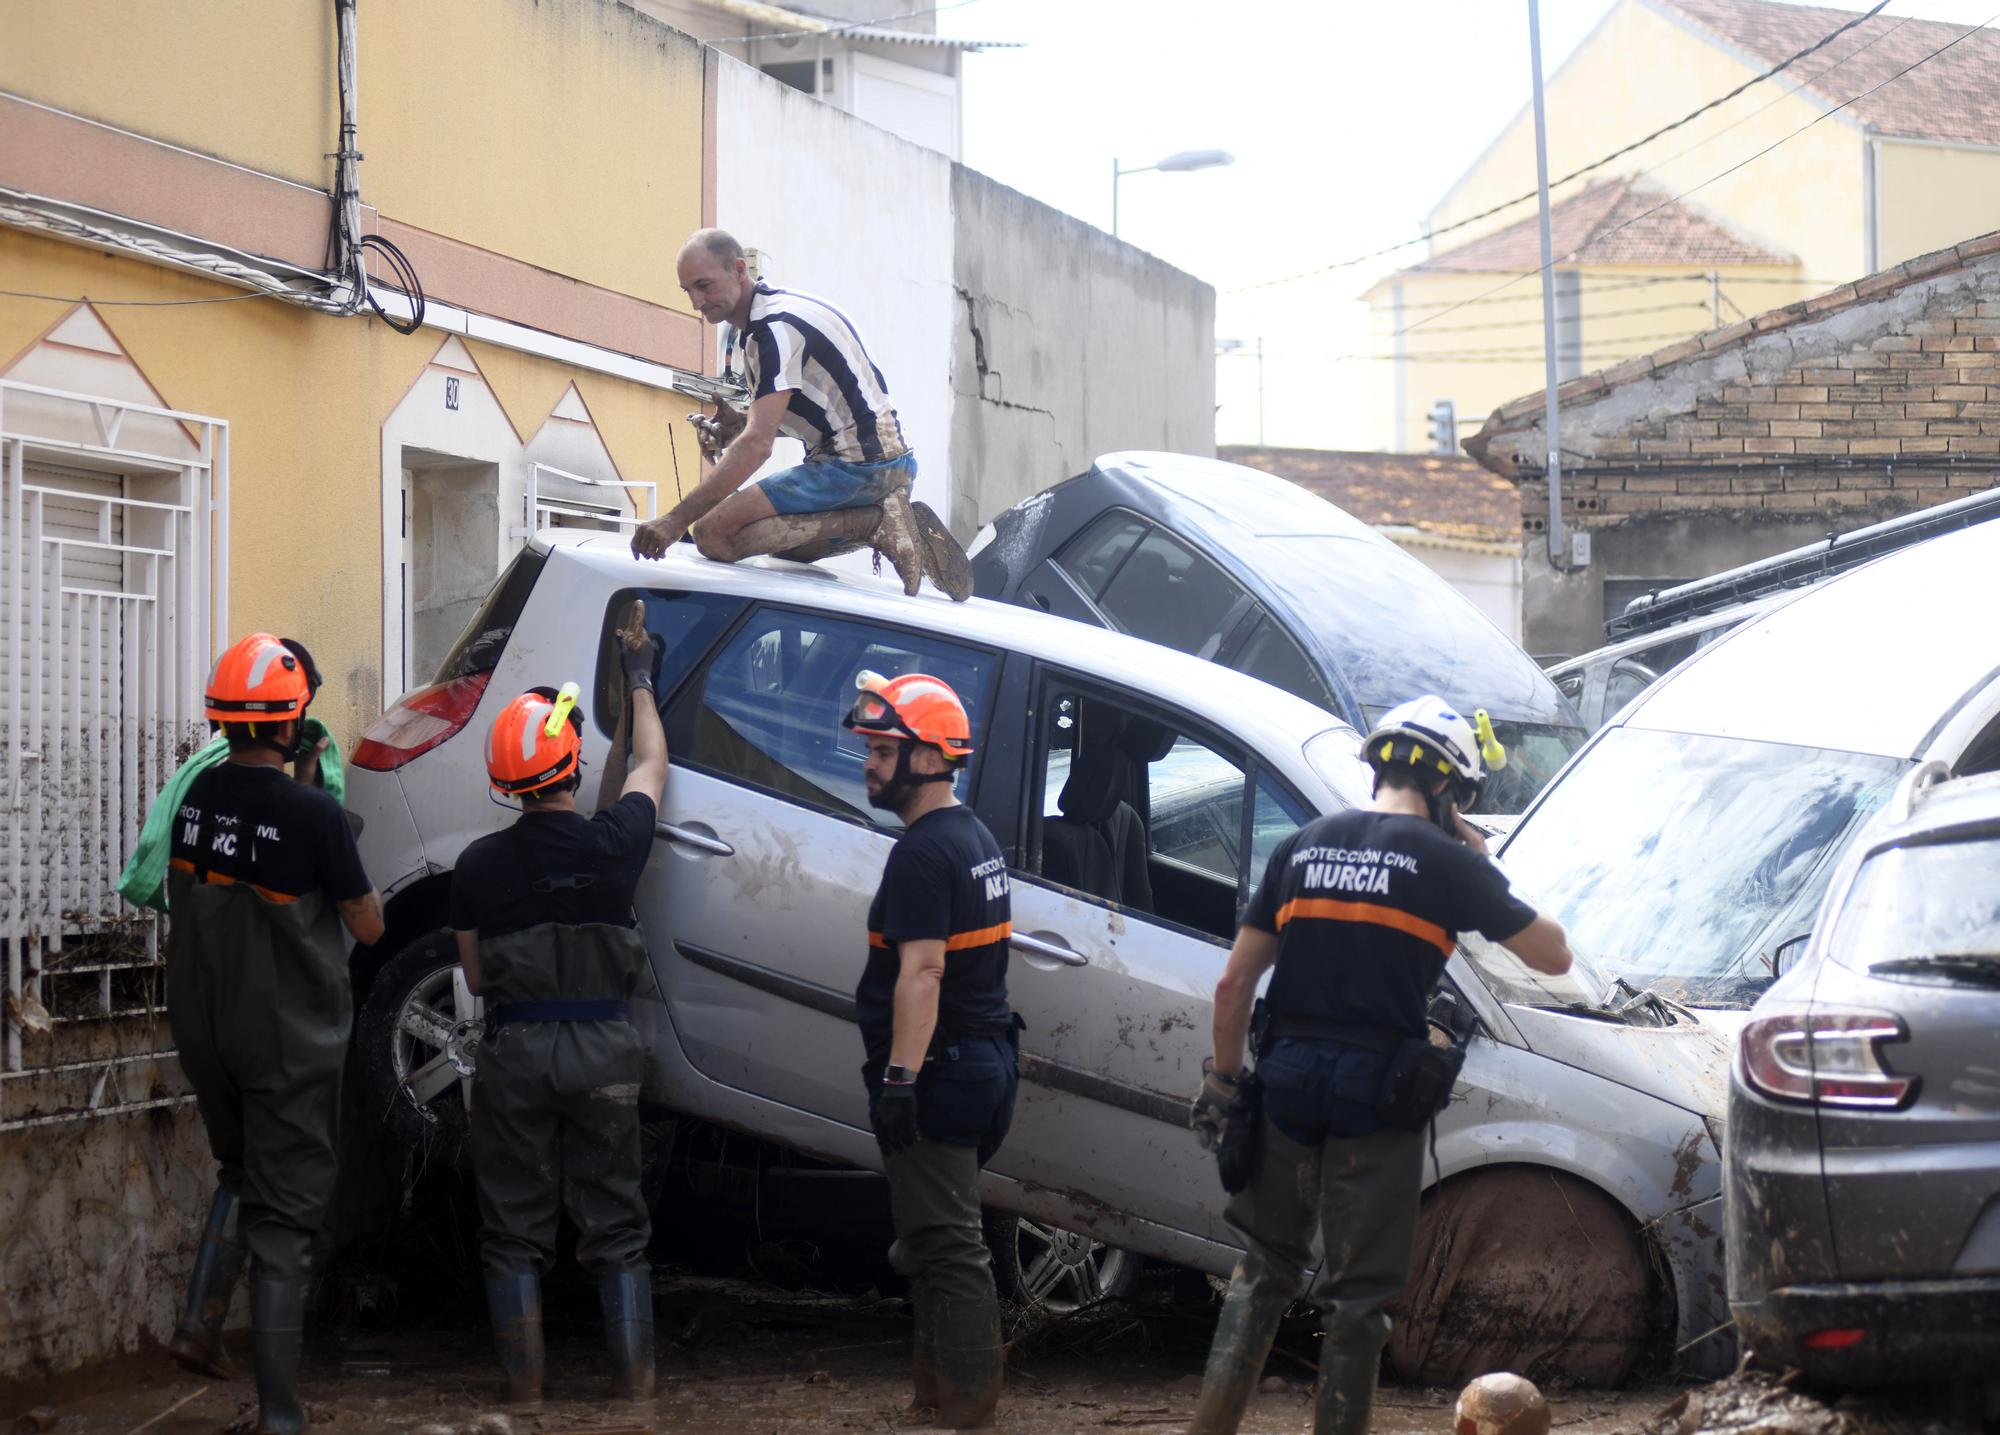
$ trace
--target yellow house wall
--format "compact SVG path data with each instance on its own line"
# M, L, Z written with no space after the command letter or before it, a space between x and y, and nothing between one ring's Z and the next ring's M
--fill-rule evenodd
M363 199L385 216L599 286L686 311L672 275L672 254L701 220L702 61L699 43L610 0L399 0L358 9L358 109ZM329 187L338 116L331 0L177 0L163 5L114 0L8 0L0 9L0 89L317 188Z
M98 314L170 406L230 422L230 635L265 628L303 639L313 651L327 682L316 708L348 747L380 709L382 653L382 426L445 337L434 329L403 337L375 320L332 318L273 301L171 307L101 307ZM517 421L533 432L566 387L573 376L622 476L675 492L666 434L690 407L686 397L477 345L476 352ZM49 294L149 300L198 299L237 293L195 276L0 228L0 266L13 288ZM0 296L0 370L69 312L66 305ZM696 448L691 431L676 436L684 467Z
M1433 402L1448 397L1456 404L1461 438L1475 432L1494 407L1544 387L1540 286L1533 278L1500 288L1508 276L1495 274L1431 274L1402 278L1405 326L1433 313L1439 317L1403 336L1403 446L1412 452L1428 450L1428 415ZM1713 328L1709 281L1668 277L1693 271L1603 266L1581 270L1581 359L1571 373L1589 373ZM1722 324L1788 303L1810 292L1794 268L1744 266L1718 273ZM1375 316L1376 405L1381 422L1374 439L1383 450L1396 448L1396 364L1385 357L1395 352L1392 286L1386 282L1371 293ZM1479 300L1449 313L1427 306Z
M1616 161L1601 173L1605 178L1650 171L1645 182L1672 195L1696 189L1686 201L1755 241L1801 259L1804 274L1838 284L1865 273L1864 148L1859 131L1840 116L1826 118L1730 175L1717 178L1724 170L1798 130L1822 112L1817 104L1762 84L1695 122ZM1549 172L1562 175L1726 93L1753 73L1745 64L1637 0L1624 0L1548 82ZM1438 204L1431 217L1436 228L1535 188L1533 115L1525 109ZM1532 215L1532 205L1521 205L1438 241L1439 251ZM1587 179L1556 191L1557 201L1582 189Z
M1884 140L1878 142L1878 210L1881 239L1881 267L1886 268L1912 257L2000 229L2000 150L1954 148Z

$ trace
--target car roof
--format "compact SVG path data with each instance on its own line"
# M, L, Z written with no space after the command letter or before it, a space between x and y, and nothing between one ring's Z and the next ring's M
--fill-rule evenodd
M1619 639L1551 666L1546 671L1553 680L1572 672L1719 627L1724 627L1745 621L1760 612L1790 598L1792 593L1771 595L1692 617L1678 623Z
M1905 758L1917 755L1939 723L2000 668L2000 635L1978 617L1991 603L1992 575L2000 565L2000 524L1986 524L1931 539L1811 588L1746 622L1671 672L1615 720L1615 725L1707 734Z
M894 580L766 557L725 564L704 559L683 543L658 562L633 558L623 535L556 529L537 534L534 543L557 559L574 560L626 587L651 588L666 586L736 595L751 600L808 606L901 625L924 627L944 635L1041 658L1206 714L1227 712L1229 731L1266 753L1298 747L1329 729L1351 730L1339 717L1259 679L1139 638L1014 605L976 598L955 604L928 589L911 599Z

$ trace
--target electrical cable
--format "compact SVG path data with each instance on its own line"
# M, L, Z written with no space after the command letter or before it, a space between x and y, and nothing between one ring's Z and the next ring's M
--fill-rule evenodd
M1571 261L1587 249L1749 165L1827 119L1921 67L1973 35L1981 32L2000 18L2000 10L1875 85L1818 114L1808 122L1742 160L1589 239L1562 257ZM1468 305L1490 297L1530 277L1543 275L1545 266L1538 265L1511 276L1496 285L1425 318L1421 318L1388 336L1398 338ZM1370 356L1352 354L1335 358L1333 364ZM1556 260L1546 267L1552 271Z
M389 314L375 298L372 287L363 287L362 291L370 308L391 328L401 334L412 334L422 327L426 306L424 290L414 267L405 254L391 241L377 234L363 235L356 246L358 250L373 250L382 254L394 273L402 291L409 300L412 311L408 320L401 320ZM357 255L357 265L362 262Z
M274 293L263 291L205 298L172 300L99 299L86 296L63 296L23 291L0 289L0 296L71 304L88 304L98 307L170 307L234 303L250 300L283 297Z
M1682 127L1780 73L1881 12L1889 0L1879 0L1872 9L1852 19L1818 41L1695 110L1602 157L1549 182L1550 190L1582 177ZM1225 291L1232 294L1274 287L1355 266L1464 228L1528 201L1540 198L1540 187L1410 239L1350 258L1289 275Z
M1607 319L1681 311L1688 309L1709 309L1706 300L1690 300L1681 302L1598 312L1594 311L1582 316L1594 321ZM1540 329L1543 321L1538 317L1516 319L1427 329L1430 334L1461 333L1529 328Z

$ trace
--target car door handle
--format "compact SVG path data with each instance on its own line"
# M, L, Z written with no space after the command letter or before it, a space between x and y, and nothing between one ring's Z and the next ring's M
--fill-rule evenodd
M1089 964L1086 956L1066 946L1016 932L1011 936L1011 944L1029 955L1044 957L1072 967L1081 967Z
M656 838L660 838L716 856L733 856L735 851L732 845L716 837L673 825L665 822L657 822L656 827Z

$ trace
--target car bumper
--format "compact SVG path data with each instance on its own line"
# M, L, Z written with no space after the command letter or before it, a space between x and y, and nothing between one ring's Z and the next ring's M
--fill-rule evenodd
M1672 1368L1680 1373L1717 1377L1728 1374L1737 1361L1737 1342L1727 1299L1722 1228L1722 1199L1719 1195L1662 1216L1655 1228L1663 1257L1672 1277L1678 1314Z
M1735 1303L1732 1308L1741 1332L1762 1363L1800 1368L1810 1377L1846 1386L1989 1378L2000 1351L2000 1277L1960 1279L1795 1285L1772 1290L1757 1301ZM1849 1344L1828 1346L1826 1332L1862 1332ZM1808 1344L1817 1333L1820 1344Z

